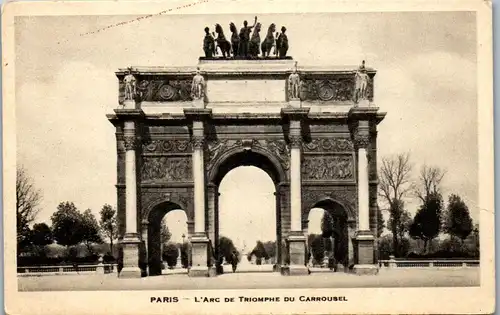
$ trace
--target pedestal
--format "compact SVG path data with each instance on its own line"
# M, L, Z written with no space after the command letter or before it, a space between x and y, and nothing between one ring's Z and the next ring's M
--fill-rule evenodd
M123 109L136 109L136 104L134 100L127 100L123 101Z
M203 234L194 235L191 239L191 243L192 245L191 249L192 261L192 265L189 270L188 275L191 277L209 277L213 274L208 266L209 244L209 239Z
M353 268L353 272L357 274L369 275L373 275L378 274L378 266L374 264L374 237L371 231L358 231L356 238L357 263Z
M281 273L284 275L308 275L309 271L305 264L306 242L306 237L301 233L294 233L292 232L289 236L287 240L288 244L290 259L290 265L283 267Z
M123 257L123 267L119 275L120 278L141 278L141 270L139 267L140 241L138 238L130 237L132 238L126 238L122 241Z
M192 101L193 105L193 109L194 108L204 109L205 108L205 104L204 99L200 98L202 99L195 99Z
M299 99L290 99L289 102L288 101L290 107L295 108L300 108L301 106L301 100Z

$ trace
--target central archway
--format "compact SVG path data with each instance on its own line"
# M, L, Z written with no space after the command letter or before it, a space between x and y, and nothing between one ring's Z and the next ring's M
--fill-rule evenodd
M286 172L276 158L267 152L256 150L235 149L222 155L218 162L214 166L213 170L209 175L209 180L213 193L208 196L209 209L213 208L213 226L208 225L208 232L213 240L219 240L221 235L220 232L219 188L223 178L231 171L241 166L253 166L267 173L271 179L274 186L275 213L276 231L275 262L273 270L278 271L282 258L282 252L280 244L282 243L282 235L281 224L282 208L279 194L280 186L286 182ZM220 254L216 241L214 245L215 247L215 257L219 258Z

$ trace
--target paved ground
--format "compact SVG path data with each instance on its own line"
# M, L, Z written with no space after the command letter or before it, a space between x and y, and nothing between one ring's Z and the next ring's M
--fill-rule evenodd
M298 288L337 288L360 287L436 287L479 286L479 268L425 268L419 269L415 268L407 269L400 268L391 270L382 269L378 275L372 276L360 276L352 274L327 272L316 273L306 276L282 276L278 273L264 272L256 272L250 273L246 272L228 273L211 278L191 278L184 274L172 274L136 279L118 279L116 274L96 275L63 275L31 277L18 277L19 291L63 291L126 290L144 290L223 289Z

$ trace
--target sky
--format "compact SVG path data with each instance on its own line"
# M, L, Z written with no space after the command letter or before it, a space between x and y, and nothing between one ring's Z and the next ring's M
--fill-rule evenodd
M102 27L137 18L133 16L60 16L22 17L16 19L16 101L17 157L44 195L37 221L50 223L50 217L61 201L73 201L80 210L89 208L97 215L104 203L116 205L116 154L114 129L105 116L117 107L118 82L113 72L127 66L195 66L202 53L203 27L217 23L228 25L230 21L240 25L244 19L251 21L255 15L170 15L158 16L92 33ZM301 65L356 65L365 59L368 66L378 70L375 80L375 104L388 114L379 126L378 141L378 158L409 151L414 169L414 179L423 163L446 169L442 188L445 198L451 193L459 194L469 206L473 219L478 219L477 201L478 190L476 24L474 12L397 12L392 13L338 13L257 15L265 30L271 22L286 26L289 39L289 54ZM274 215L271 180L259 169L238 168L226 175L221 186L221 232L233 235L251 235L257 226L263 237L273 231ZM173 214L169 220L175 231L174 238L179 238L185 226L178 223L182 216ZM408 200L407 209L414 214L418 205L414 200ZM235 201L252 211L248 212L233 207ZM232 217L242 219L231 226Z

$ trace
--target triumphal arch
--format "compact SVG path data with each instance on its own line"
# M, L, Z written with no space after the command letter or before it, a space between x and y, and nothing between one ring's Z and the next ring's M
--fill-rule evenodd
M224 175L234 168L243 165L253 165L267 172L275 183L277 242L286 246L277 246L277 270L285 275L308 274L306 263L308 216L310 208L321 207L331 214L335 222L337 258L348 270L358 273L376 273L375 242L377 227L377 125L386 116L375 107L373 90L376 71L363 64L349 67L309 67L286 56L281 48L279 57L214 57L205 50L206 57L201 57L194 67L130 67L116 72L119 83L119 106L108 118L116 128L118 221L123 263L120 277L137 277L147 274L158 274L160 220L171 209L184 209L188 219L188 238L191 245L189 276L214 276L217 253L218 225L218 187Z

